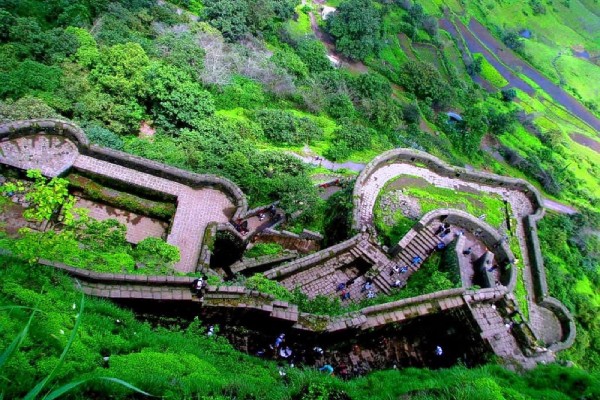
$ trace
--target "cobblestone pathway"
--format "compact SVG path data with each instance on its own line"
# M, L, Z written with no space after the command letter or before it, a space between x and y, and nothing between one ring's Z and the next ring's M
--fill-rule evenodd
M79 154L76 146L70 141L61 136L43 135L37 135L35 136L26 136L2 142L0 142L0 163L26 170L31 169L37 169L41 170L42 174L49 177L54 177L59 175L70 167Z
M175 270L186 273L195 271L205 228L211 222L227 222L231 216L234 206L230 199L221 191L206 188L200 189L193 189L182 184L86 156L81 155L75 160L74 167L80 170L126 183L132 187L143 187L177 197L177 208L167 240L167 242L180 248L181 259L175 266Z

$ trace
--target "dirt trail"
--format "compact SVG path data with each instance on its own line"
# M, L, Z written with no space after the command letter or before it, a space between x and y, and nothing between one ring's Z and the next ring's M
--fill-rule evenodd
M579 133L571 133L570 136L572 140L597 152L600 153L600 142Z
M535 90L528 84L520 78L504 65L498 61L495 57L469 30L466 26L459 21L456 21L456 27L448 19L440 19L440 27L445 30L458 39L462 36L465 41L469 51L472 53L481 53L501 74L509 83L510 88L511 87L517 88L531 95L535 94Z

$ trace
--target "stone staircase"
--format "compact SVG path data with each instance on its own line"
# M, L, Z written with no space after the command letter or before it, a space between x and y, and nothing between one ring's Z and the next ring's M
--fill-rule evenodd
M435 250L436 245L442 240L435 235L434 229L438 224L429 224L416 233L393 259L393 260L386 263L376 263L379 274L375 276L373 280L375 285L378 290L386 294L391 293L392 284L398 279L407 281L412 274L417 271L430 254ZM390 274L394 265L406 266L409 268L406 274L397 274L399 273ZM423 260L419 263L413 265L412 260L414 256L418 256Z

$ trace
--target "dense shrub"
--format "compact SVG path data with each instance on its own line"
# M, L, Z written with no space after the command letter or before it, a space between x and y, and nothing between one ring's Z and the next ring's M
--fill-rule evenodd
M348 57L355 59L363 59L372 53L377 49L381 35L381 18L378 10L374 7L370 1L356 0L349 0L340 4L336 11L327 21L327 28L329 32L336 40L336 47L340 52Z
M267 139L282 145L296 145L308 143L321 138L323 134L322 130L318 125L308 118L299 118L289 111L273 109L266 109L256 112L256 119L262 128Z
M327 113L333 117L338 119L345 118L353 118L355 111L354 106L350 98L347 94L343 93L334 93L326 96L326 105L325 105Z
M124 145L122 138L108 129L95 125L91 125L83 128L89 140L94 143L117 150L122 150Z
M296 44L296 52L308 68L311 73L333 70L331 62L327 57L327 48L319 41L311 39L305 39Z
M346 143L349 149L354 150L363 150L369 148L371 144L371 139L376 133L373 129L367 128L347 120L345 120L341 127L336 130L335 134L337 139Z
M431 99L437 107L441 107L446 103L451 96L451 89L441 76L437 69L432 64L425 62L412 60L403 65L400 72L403 86L409 91L421 99Z

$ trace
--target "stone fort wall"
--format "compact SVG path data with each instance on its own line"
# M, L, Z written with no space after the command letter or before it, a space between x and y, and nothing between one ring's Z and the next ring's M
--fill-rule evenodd
M236 208L233 218L243 218L248 210L248 205L246 197L239 187L227 179L211 174L199 174L183 170L150 160L90 143L82 129L72 123L54 119L17 121L0 124L0 141L9 140L25 136L40 134L59 135L69 139L77 146L80 153L98 159L180 183L193 188L210 187L223 191L233 200Z
M360 217L360 205L363 186L376 171L385 166L397 163L408 163L428 169L442 176L453 178L459 178L465 181L519 191L527 197L532 204L534 212L524 219L527 248L530 259L534 291L534 300L537 305L548 309L553 312L561 323L563 337L561 341L550 346L551 350L557 351L570 347L575 340L576 330L573 316L565 306L557 300L549 296L543 259L537 234L537 223L543 216L545 212L541 195L537 189L527 181L478 171L469 171L464 168L452 166L427 153L411 149L395 149L383 153L372 160L358 176L353 193L353 229L359 231L367 229L363 224ZM475 222L481 227L481 221L475 221L476 218L455 215L451 218L460 218L458 225L462 223L475 226ZM507 285L512 291L516 283L516 274L512 270L508 276L508 281L503 278ZM483 240L499 242L499 238L491 230L485 230ZM507 243L501 243L498 249L507 256L509 260L514 260Z

